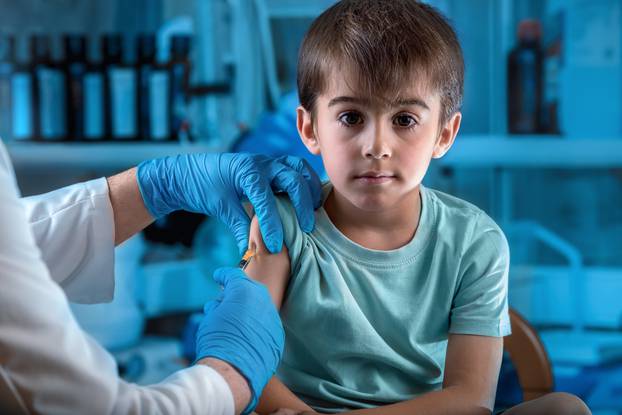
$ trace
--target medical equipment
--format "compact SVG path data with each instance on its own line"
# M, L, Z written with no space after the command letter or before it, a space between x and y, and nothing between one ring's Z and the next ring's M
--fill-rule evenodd
M248 249L243 256L238 265L239 269L245 270L256 253L253 249Z

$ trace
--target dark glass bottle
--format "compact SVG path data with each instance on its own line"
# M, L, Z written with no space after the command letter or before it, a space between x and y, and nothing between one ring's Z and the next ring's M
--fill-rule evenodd
M546 33L543 37L544 41L543 74L543 83L542 92L543 105L542 126L545 133L552 134L561 135L559 115L560 109L560 78L563 65L563 48L564 12L561 10L550 15L547 19L546 28Z
M104 100L104 79L103 66L101 62L96 62L91 58L87 50L87 60L86 73L84 79L84 110L85 114L84 131L84 138L89 141L100 141L105 139L104 119L106 115Z
M139 135L141 140L162 141L170 139L169 122L169 102L168 98L169 82L169 74L165 66L158 64L156 60L157 51L155 34L140 34L137 39L137 61L138 81L137 86Z
M518 36L519 43L510 53L508 60L508 131L513 134L534 134L542 131L542 73L543 52L540 45L541 33L540 22L533 20L524 20L519 23Z
M12 79L14 71L15 51L14 38L8 35L0 34L0 139L5 140L11 139L13 134L12 121Z
M51 57L50 37L45 35L33 35L30 43L32 59L33 93L33 121L35 139L47 141L57 141L62 140L66 137L65 94L65 87L64 74L60 65L55 64Z
M67 123L68 139L73 140L83 140L85 135L85 79L87 71L86 38L84 35L65 35L64 39L65 60L66 64L65 69L65 74L67 98Z
M136 139L138 134L136 110L137 106L136 91L136 72L135 67L126 63L123 53L123 40L121 35L106 35L103 39L102 49L104 64L104 71L105 133L107 138L126 141Z
M170 91L169 104L171 139L178 140L182 134L188 134L189 128L188 112L190 63L189 58L191 41L189 36L183 35L174 35L171 39L171 57L169 65L170 77Z

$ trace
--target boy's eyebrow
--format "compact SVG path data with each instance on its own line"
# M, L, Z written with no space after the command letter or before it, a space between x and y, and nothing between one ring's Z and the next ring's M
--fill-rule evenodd
M361 104L365 105L369 103L369 100L365 99L346 96L339 96L330 100L328 104L328 107L330 107L340 103L354 103Z
M409 98L407 99L399 100L391 105L394 107L399 106L409 106L414 105L419 106L427 110L430 110L429 106L421 99L417 98Z
M364 105L370 104L368 99L345 96L339 96L330 100L327 107L330 107L340 103L352 103ZM405 99L400 99L390 104L391 107L409 106L414 105L419 106L427 110L430 110L429 106L421 99L417 98L409 98Z

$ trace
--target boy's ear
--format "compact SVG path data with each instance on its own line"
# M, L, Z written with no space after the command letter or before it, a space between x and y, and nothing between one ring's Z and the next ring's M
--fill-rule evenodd
M312 118L311 113L301 106L298 106L296 112L297 110L297 128L302 141L305 146L312 154L316 155L320 155L320 148L319 143L316 137Z
M456 136L460 127L461 121L461 112L456 112L446 123L443 127L435 144L434 150L432 156L435 159L443 157L453 144Z

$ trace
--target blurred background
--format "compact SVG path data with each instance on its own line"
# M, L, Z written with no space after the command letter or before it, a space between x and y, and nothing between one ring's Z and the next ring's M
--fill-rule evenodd
M489 213L505 231L511 246L510 304L539 332L551 363L555 390L574 392L587 402L595 414L622 414L622 2L617 0L430 0L452 21L462 43L466 65L463 123L455 145L443 160L434 160L423 183L475 203ZM306 154L295 129L295 71L298 46L311 21L334 1L249 0L0 0L0 135L10 149L23 195L42 193L75 182L112 174L150 158L185 152L244 151L304 156L324 176L321 160ZM192 335L198 310L219 292L210 275L218 266L238 264L236 243L219 222L196 215L176 213L158 222L116 250L116 300L97 306L73 305L81 325L116 355L124 378L141 383L155 382L192 360ZM511 403L521 400L516 373L507 361L501 372L498 400Z

